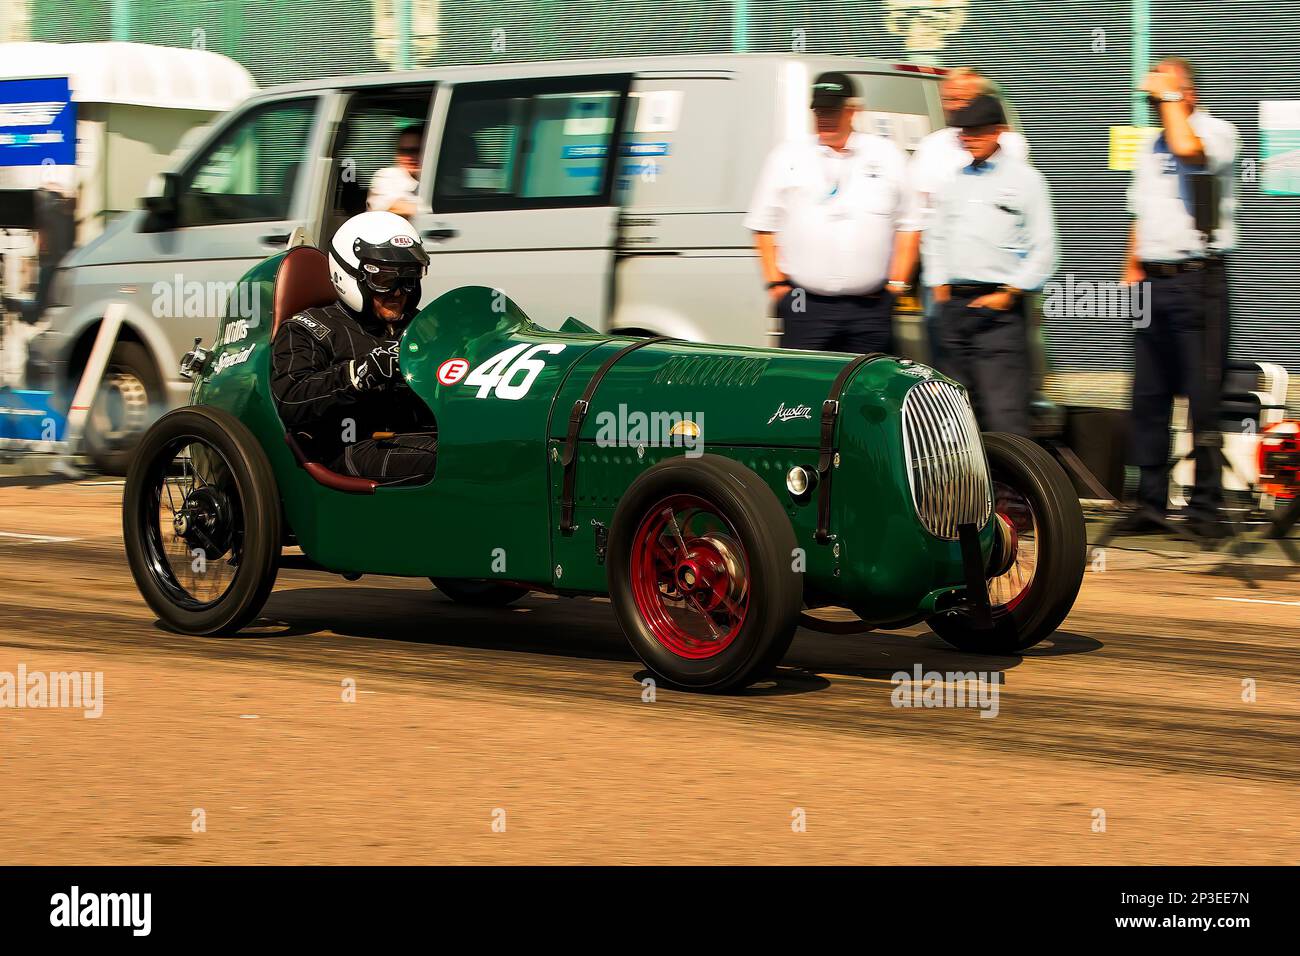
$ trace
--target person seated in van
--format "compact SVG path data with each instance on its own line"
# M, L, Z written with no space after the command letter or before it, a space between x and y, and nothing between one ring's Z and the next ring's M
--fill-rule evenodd
M420 169L420 156L424 134L424 126L410 126L402 131L398 138L394 165L377 170L371 181L367 198L367 210L372 211L387 211L409 219L418 211L418 176Z
M329 248L330 274L339 302L298 313L282 323L273 340L271 389L281 418L309 460L318 461L337 472L390 485L419 484L434 473L437 445L436 425L427 407L411 390L400 373L397 350L401 334L418 309L421 282L430 261L412 225L390 212L366 212L349 219L336 233Z

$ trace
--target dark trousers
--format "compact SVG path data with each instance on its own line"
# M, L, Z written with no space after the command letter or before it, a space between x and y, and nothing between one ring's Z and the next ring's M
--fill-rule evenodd
M782 347L820 351L836 351L864 354L870 352L892 353L893 345L892 319L894 296L886 291L871 295L825 296L801 290L793 290L779 300L776 311L783 324Z
M920 299L923 311L923 321L927 353L927 364L938 370L942 362L941 319L943 304L935 300L932 287L920 285Z
M1165 276L1147 273L1149 314L1139 320L1135 333L1132 409L1132 463L1140 467L1139 502L1163 514L1167 506L1171 405L1175 395L1187 395L1195 448L1195 485L1188 510L1203 516L1213 516L1222 503L1221 455L1218 449L1201 445L1196 438L1218 433L1222 383L1228 347L1227 276L1221 262L1204 270Z
M435 433L405 433L386 439L367 439L346 446L343 453L330 466L332 470L356 477L367 478L388 486L419 484L432 477L436 465L437 437Z
M969 303L980 296L996 292L996 286L962 291L954 287L950 300L938 307L938 330L940 342L940 371L964 385L968 390L978 423L983 431L1006 432L1028 437L1030 433L1031 372L1024 298L1020 297L1009 311L1001 312L986 308L971 308Z

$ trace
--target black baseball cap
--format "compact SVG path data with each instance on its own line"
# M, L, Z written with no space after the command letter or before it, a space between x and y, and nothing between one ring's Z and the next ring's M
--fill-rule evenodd
M816 77L812 86L811 109L843 107L846 101L857 94L852 78L842 72L825 72Z
M970 128L1006 124L1006 117L999 99L987 94L981 94L972 99L967 105L953 114L950 120L950 126L961 128Z

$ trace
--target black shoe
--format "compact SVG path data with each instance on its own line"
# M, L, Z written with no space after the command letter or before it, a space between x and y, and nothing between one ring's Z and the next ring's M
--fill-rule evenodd
M1189 533L1207 540L1222 540L1232 536L1233 530L1224 522L1214 516L1198 515L1189 515L1186 520L1186 527Z
M1137 511L1120 520L1116 528L1116 533L1123 536L1154 535L1165 534L1169 533L1169 528L1155 519L1153 512Z

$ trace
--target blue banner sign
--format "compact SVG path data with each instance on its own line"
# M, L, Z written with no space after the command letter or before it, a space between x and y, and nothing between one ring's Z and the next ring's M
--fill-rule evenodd
M622 156L667 156L669 152L669 143L632 142L623 144L620 150ZM587 159L604 158L607 153L607 147L602 144L581 145L562 146L562 155L563 159Z
M67 78L0 79L0 166L76 165L76 131L75 110Z
M665 142L631 142L623 145L622 152L623 156L669 156L669 144Z

